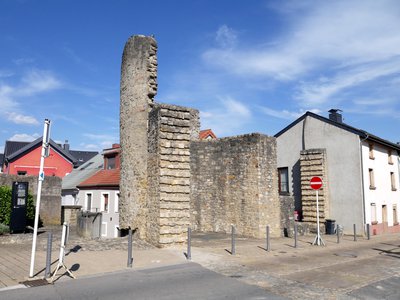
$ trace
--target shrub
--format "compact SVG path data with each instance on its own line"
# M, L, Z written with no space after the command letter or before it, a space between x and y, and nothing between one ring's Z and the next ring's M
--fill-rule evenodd
M0 222L4 225L10 225L11 212L12 208L12 188L8 186L0 186ZM35 214L35 209L32 195L28 194L27 204L26 209L26 217L27 225L33 226Z
M9 227L7 225L0 223L0 235L2 235L6 233L9 233Z
M5 186L0 186L0 223L4 224L5 225L9 225L10 223L11 209L11 203L12 191L11 187Z

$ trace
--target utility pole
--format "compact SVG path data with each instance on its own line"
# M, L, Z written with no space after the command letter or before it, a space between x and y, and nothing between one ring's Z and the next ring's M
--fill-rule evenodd
M41 194L42 184L44 180L44 159L49 156L50 148L49 144L50 138L50 125L51 121L49 119L45 119L44 124L43 138L41 154L40 162L40 166L38 178L38 184L36 204L35 214L34 227L33 240L32 244L31 261L30 268L29 277L32 278L34 274L35 254L36 250L37 236L39 218Z

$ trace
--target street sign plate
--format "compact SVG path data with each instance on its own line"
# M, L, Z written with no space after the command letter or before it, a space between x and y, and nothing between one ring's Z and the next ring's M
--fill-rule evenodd
M310 179L310 184L311 188L315 190L319 190L322 186L322 179L320 177L314 176L316 177L312 177L311 181Z
M45 174L43 173L45 172L40 172L39 177L39 181L44 181Z

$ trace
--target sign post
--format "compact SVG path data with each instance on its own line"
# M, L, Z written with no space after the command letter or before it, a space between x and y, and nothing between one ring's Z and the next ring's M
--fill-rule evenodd
M56 268L51 279L51 283L53 282L56 275L60 268L63 267L68 274L73 278L75 279L76 278L71 271L71 270L66 267L64 259L65 259L65 249L67 242L69 234L69 225L65 222L64 221L62 232L61 245L60 247L59 260Z
M316 190L316 203L317 223L317 234L314 240L313 245L319 245L317 246L323 245L325 246L324 240L323 242L320 232L319 219L319 211L318 194L318 190L322 187L322 183L323 183L321 178L314 176L316 177L312 177L310 181L310 185L312 189Z
M39 216L41 195L42 183L44 180L44 159L49 156L49 151L50 151L49 147L50 135L50 120L45 119L44 126L43 138L41 154L40 161L40 166L38 180L38 184L36 204L35 214L33 238L31 256L31 261L30 268L29 277L32 278L34 274L35 254L36 248L37 236Z

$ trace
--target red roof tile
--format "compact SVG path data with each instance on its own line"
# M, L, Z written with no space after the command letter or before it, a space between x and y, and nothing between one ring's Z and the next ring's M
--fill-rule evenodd
M108 187L113 186L119 187L120 175L120 170L118 169L110 169L108 170L101 170L96 173L95 174L79 184L78 187L95 187L104 186Z
M206 130L201 130L199 134L199 138L202 140L209 138L213 139L217 139L216 135L215 135L211 129L204 129Z

